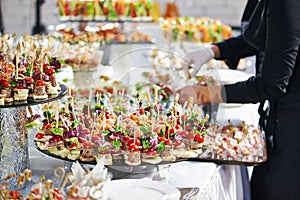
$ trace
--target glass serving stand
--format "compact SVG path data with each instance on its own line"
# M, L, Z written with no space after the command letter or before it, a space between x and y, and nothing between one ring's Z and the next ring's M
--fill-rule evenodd
M60 84L61 90L59 94L50 96L46 99L40 100L30 100L17 102L13 102L10 104L1 105L0 108L0 184L8 182L10 185L10 189L17 189L17 182L16 177L6 180L7 177L13 174L17 175L23 172L27 168L29 168L28 140L26 126L25 126L27 117L26 110L27 106L31 106L46 103L57 100L61 98L65 95L67 91L67 86Z

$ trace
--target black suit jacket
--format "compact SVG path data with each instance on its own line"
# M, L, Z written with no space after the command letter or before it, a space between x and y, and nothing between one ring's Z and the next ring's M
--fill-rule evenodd
M229 67L233 69L236 68L239 59L245 57L253 55L259 56L260 60L257 60L257 75L244 82L224 86L223 98L226 102L233 103L252 103L261 102L265 100L275 100L283 104L297 103L300 104L300 62L298 53L300 42L300 0L249 0L245 9L242 19L242 33L238 36L216 44L220 49L221 59L225 60Z

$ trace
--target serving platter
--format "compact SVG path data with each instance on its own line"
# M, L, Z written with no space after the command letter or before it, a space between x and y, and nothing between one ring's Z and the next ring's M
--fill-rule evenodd
M117 160L113 159L112 165L105 165L108 167L120 171L128 173L144 173L153 171L158 170L157 165L166 165L184 161L208 162L219 164L237 165L248 166L256 166L261 164L267 161L267 156L265 140L265 136L263 134L260 141L263 143L262 149L259 151L257 151L255 155L251 155L246 157L242 156L236 157L234 158L230 156L224 156L216 154L215 146L207 146L207 148L203 148L201 153L196 157L188 158L189 157L183 158L178 158L174 161L164 161L157 163L150 164L142 161L140 165L129 165L125 163L124 156ZM46 150L43 150L39 148L36 142L34 142L34 147L39 151L48 156L62 160L66 161L73 162L77 161L83 164L87 164L94 165L97 163L96 160L90 161L86 161L78 159L74 160L69 159L66 157L64 158L60 156L53 154Z
M163 161L157 164L152 164L144 162L141 162L141 164L136 166L132 165L125 164L125 161L123 156L122 158L117 160L113 159L113 163L110 165L106 165L106 167L119 171L121 171L127 173L143 173L150 172L158 170L157 166L160 165L166 165L174 163L188 160L190 158L177 158L176 161L171 162L165 161ZM76 161L82 164L95 165L97 164L96 160L90 161L86 161L78 159L74 160L70 159L66 157L64 158L58 155L53 154L46 150L43 150L39 148L36 141L34 141L34 147L39 151L47 156L61 160L71 162L76 162Z
M109 199L120 200L126 199L137 200L143 199L160 200L164 199L165 200L179 200L181 195L179 190L173 186L159 182L143 179L124 179L120 180L116 180L104 183L103 188L103 192L105 196Z

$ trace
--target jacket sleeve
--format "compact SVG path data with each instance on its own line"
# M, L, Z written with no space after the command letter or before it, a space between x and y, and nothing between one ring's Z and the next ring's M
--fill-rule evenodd
M237 35L239 36L233 37L231 38L215 44L219 47L220 51L220 58L217 59L220 60L224 60L227 65L230 69L236 69L238 65L240 58L242 58L254 55L256 52L255 48L254 48L244 41L242 35Z
M300 8L300 2L292 0L276 1L271 0L267 1L266 12L266 42L260 76L252 77L249 80L230 85L224 85L222 95L225 102L255 103L264 100L272 100L277 99L285 95L288 90L289 83L292 76L297 57L300 40L299 38L300 34L300 25L299 27L300 16L299 12Z

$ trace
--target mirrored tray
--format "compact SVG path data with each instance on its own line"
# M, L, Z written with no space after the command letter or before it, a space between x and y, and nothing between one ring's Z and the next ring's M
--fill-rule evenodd
M3 108L12 108L16 107L29 106L41 104L47 103L53 101L60 99L66 94L68 89L65 85L61 84L60 85L61 90L59 94L55 95L49 95L47 99L36 100L28 98L26 101L14 101L10 103L6 103L5 105L0 105L0 109Z
M159 170L158 166L169 165L178 162L185 161L208 162L210 162L218 164L239 165L246 166L256 166L263 163L267 161L266 149L263 154L260 156L253 156L253 160L242 160L244 159L239 160L229 159L231 158L226 159L218 157L213 156L212 154L208 152L210 150L206 150L205 149L203 153L198 155L198 157L192 158L176 158L176 161L172 162L171 160L170 162L164 161L160 162L157 164L152 164L146 163L142 161L141 164L136 166L125 164L125 161L123 157L120 159L113 159L113 164L111 165L106 165L106 168L107 167L114 170L123 172L128 173L145 173L154 171ZM53 154L46 150L41 150L37 145L35 141L34 143L34 147L39 151L48 156L62 160L70 162L74 162L77 161L80 163L84 164L95 165L97 161L83 161L79 159L75 160L72 160L67 158L63 158L60 156Z
M128 173L142 173L149 172L157 170L157 166L162 165L166 165L174 163L188 160L188 158L176 158L176 161L172 162L164 161L160 162L157 164L153 164L147 163L142 161L141 164L134 166L136 165L129 165L125 163L125 160L123 155L121 158L117 159L113 159L113 161L112 165L106 165L106 167L119 171L125 172ZM79 159L75 160L72 160L66 157L64 158L60 156L50 153L49 151L40 149L35 141L34 142L34 147L39 151L48 156L59 159L64 161L73 162L78 161L79 163L91 165L95 165L96 161L95 160L91 161L84 161Z
M205 154L207 155L201 154L196 158L189 158L188 161L208 162L212 162L216 164L236 165L247 166L257 166L267 161L266 149L263 154L259 156L256 155L252 156L252 159L248 159L248 160L242 158L238 159L226 158L228 159L221 158L217 156L214 156L210 153Z

